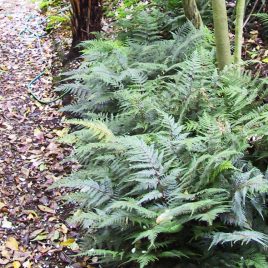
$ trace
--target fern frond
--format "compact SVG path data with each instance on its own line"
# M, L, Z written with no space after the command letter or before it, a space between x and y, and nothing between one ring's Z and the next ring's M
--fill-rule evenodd
M76 119L71 119L65 122L71 124L75 125L82 126L90 130L94 136L96 136L99 140L103 140L106 141L114 139L114 135L113 134L107 127L104 123L100 121L96 121L94 122Z
M236 244L234 243L240 242L243 246L243 244L247 244L251 242L254 242L259 244L263 246L263 247L267 247L268 243L268 236L262 233L256 231L246 230L244 231L236 231L232 233L225 233L219 232L214 234L213 236L213 240L210 246L210 248L219 244L231 243L231 245Z
M210 199L205 199L207 200L203 200L184 204L180 206L167 210L163 213L159 215L156 221L159 224L163 222L169 221L173 219L175 217L182 215L189 215L189 217L192 217L196 213L204 211L208 211L213 207L218 205L221 206L221 202ZM225 207L221 209L225 210Z
M129 199L129 198L124 200L124 199L120 201L116 201L109 205L108 210L108 211L113 210L121 209L130 212L134 211L139 214L137 215L143 216L147 218L154 218L158 215L156 213L151 210L145 208L140 205L138 205L134 199Z

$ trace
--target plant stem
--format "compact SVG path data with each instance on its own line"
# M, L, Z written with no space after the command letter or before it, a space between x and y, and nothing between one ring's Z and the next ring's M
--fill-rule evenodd
M235 46L234 59L234 63L240 63L242 58L242 54L243 36L243 25L245 9L245 0L237 0L236 7L236 19L235 38Z
M228 21L225 0L212 0L213 15L215 34L216 48L216 52L217 56L218 66L221 70L227 65L231 64L231 55L230 42L228 28Z
M195 0L183 0L183 6L185 15L193 24L197 29L201 28L201 27L203 24L203 22L199 11Z

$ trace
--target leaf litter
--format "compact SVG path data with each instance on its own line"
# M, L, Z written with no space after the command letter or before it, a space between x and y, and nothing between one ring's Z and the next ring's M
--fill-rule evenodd
M22 267L27 268L44 267L91 267L87 263L87 259L78 260L70 256L80 251L77 242L79 236L74 227L68 225L65 220L70 210L59 200L64 193L64 189L51 190L49 186L66 174L70 173L73 164L61 161L70 153L70 148L64 147L57 143L57 138L66 131L62 122L63 117L58 111L61 102L54 103L48 106L41 105L30 97L27 90L27 84L45 69L45 74L35 85L33 89L40 97L50 99L54 97L52 89L52 76L50 71L54 54L51 40L47 37L37 40L31 35L31 31L26 31L28 26L43 35L41 24L43 19L33 4L26 0L16 1L10 0L6 1L0 0L0 138L1 143L0 154L0 267ZM40 54L40 44L43 48Z

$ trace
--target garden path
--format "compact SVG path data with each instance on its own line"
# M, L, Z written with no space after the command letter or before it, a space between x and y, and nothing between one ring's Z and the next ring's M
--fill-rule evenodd
M66 164L59 164L68 152L69 148L63 148L55 141L62 133L64 129L61 123L61 115L57 111L60 104L42 105L33 99L28 93L27 84L45 69L49 70L52 63L53 49L49 38L37 38L36 34L43 35L42 24L43 19L34 5L26 0L0 0L0 140L1 144L0 151L0 267L54 267L68 267L72 262L68 255L67 246L77 247L74 241L76 234L64 221L65 217L62 206L59 200L62 194L62 190L49 190L48 187L56 180L70 171L70 166ZM47 71L45 75L36 83L33 89L42 98L53 98L52 87L52 75ZM78 265L74 267L82 267Z

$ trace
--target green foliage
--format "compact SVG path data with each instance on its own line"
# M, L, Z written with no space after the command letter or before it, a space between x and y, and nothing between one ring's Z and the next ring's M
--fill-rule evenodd
M56 7L61 5L63 1L61 0L40 0L42 1L38 1L39 7L41 10L46 11L47 11L49 7Z
M248 268L252 267L259 268L267 267L268 265L268 263L266 259L264 254L254 252L250 254L244 258L243 257L239 263L238 262L239 267L243 268L244 267Z
M246 244L252 241L256 242L265 247L266 245L267 247L268 240L268 236L262 233L261 233L254 231L246 230L248 231L242 231L238 232L238 231L231 233L217 233L213 236L213 240L211 244L211 246L214 246L220 243L235 243L239 241L241 241L242 245L243 243L247 243Z
M63 14L61 15L52 15L48 16L47 24L46 29L48 31L50 31L54 29L58 28L63 24L67 26L70 20L69 16L67 14Z
M263 36L267 36L268 32L268 14L266 13L257 13L259 14L255 14L255 17L259 20L263 27L263 32L264 30Z
M57 0L40 0L42 1L37 1L41 10L46 13L47 19L47 23L46 30L50 32L51 31L59 28L63 25L65 27L67 27L70 21L69 10L69 4L67 1Z
M162 10L163 11L170 11L175 9L177 10L181 8L182 8L182 1L180 0L173 0L163 1L157 0L143 1L135 0L113 1L109 0L104 3L107 16L112 18L114 17L117 19L123 19L136 13L136 14L147 9L147 10L151 8L152 7L156 7Z
M208 30L197 30L189 23L174 31L170 39L164 39L155 16L143 13L135 19L138 23L123 41L92 40L84 43L84 61L79 68L66 74L66 83L59 90L70 90L76 99L75 103L62 109L80 119L69 120L75 130L61 140L74 145L75 149L72 156L82 165L80 170L57 182L56 187L68 187L75 190L64 199L77 205L77 210L69 221L81 224L87 231L82 247L85 255L98 257L105 267L132 267L173 267L175 263L185 267L260 267L266 264L265 250L268 245L267 228L263 222L268 213L265 209L268 187L266 162L262 154L267 145L267 107L262 101L268 97L264 82L258 79L252 79L249 73L239 71L234 65L218 73L215 64L214 50L209 42L211 36Z

